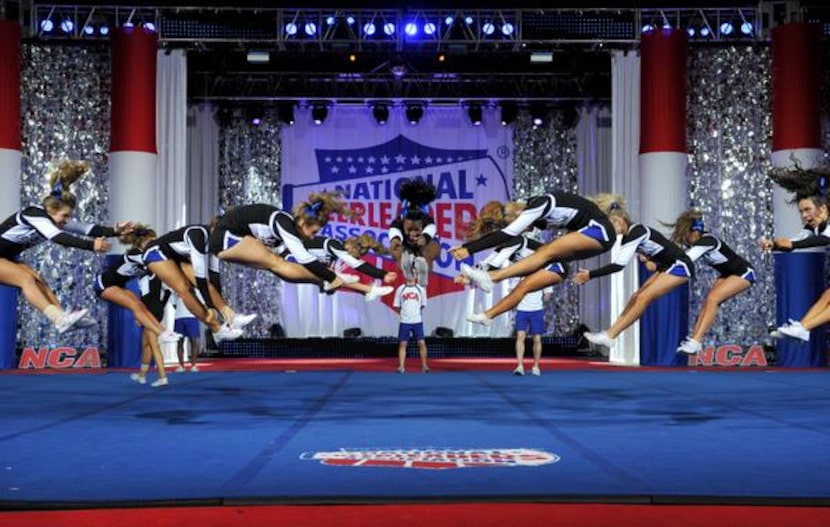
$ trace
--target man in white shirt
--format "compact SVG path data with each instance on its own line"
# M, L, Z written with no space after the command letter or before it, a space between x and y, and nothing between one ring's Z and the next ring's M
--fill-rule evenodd
M398 373L404 373L406 353L408 343L411 338L417 341L421 361L422 371L426 373L430 372L427 362L427 352L421 311L426 306L427 300L426 289L417 283L416 279L409 274L406 283L398 287L395 293L393 305L398 311L400 316L399 332L398 336L399 344L398 352L399 360Z

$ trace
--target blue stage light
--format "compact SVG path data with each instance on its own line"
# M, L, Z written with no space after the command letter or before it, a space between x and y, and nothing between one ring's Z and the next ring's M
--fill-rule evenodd
M410 22L405 25L405 33L409 36L415 36L418 32L418 27L415 23L411 22Z
M505 23L502 27L502 32L505 36L509 36L513 34L514 30L514 25L508 22L509 23Z

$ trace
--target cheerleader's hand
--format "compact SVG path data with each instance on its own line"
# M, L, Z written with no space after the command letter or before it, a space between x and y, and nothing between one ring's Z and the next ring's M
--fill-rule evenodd
M761 250L765 252L769 252L773 250L775 243L773 240L766 238L761 238L758 243Z
M116 235L128 234L133 231L135 227L135 223L131 221L126 221L124 222L120 222L115 224L114 231Z
M655 262L648 260L650 261L646 261L645 266L648 271L653 272L657 271L657 266Z
M773 242L773 249L792 250L793 246L792 241L787 238L776 238Z
M449 251L453 257L457 260L464 260L470 256L469 250L462 246L457 246L449 249Z
M99 253L105 252L109 250L111 246L107 240L103 237L99 237L94 239L93 246L93 251Z
M580 285L584 284L591 279L590 275L590 271L586 269L579 269L577 273L576 272L572 280L576 283Z

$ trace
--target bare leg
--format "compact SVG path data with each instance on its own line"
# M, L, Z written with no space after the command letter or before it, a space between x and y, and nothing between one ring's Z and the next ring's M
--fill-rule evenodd
M490 277L495 282L514 277L528 275L540 269L550 262L559 261L568 261L577 257L584 258L600 254L604 252L602 244L594 239L578 232L571 232L537 249L533 254L504 269L490 271Z
M55 305L60 306L53 294L49 295L45 294L36 277L38 275L32 270L23 264L0 258L0 283L20 288L27 301L33 306L42 312L50 305Z
M804 316L801 321L803 326L806 328L811 329L821 324L815 322L821 319L823 313L830 309L830 289L827 289L817 301L813 304L808 312Z
M429 370L427 358L427 349L426 345L425 340L422 339L417 342L419 349L419 353L421 361L422 370L427 371Z
M538 369L540 366L540 360L543 348L542 343L542 339L541 335L534 335L533 340L533 347L534 367Z
M548 286L561 283L564 279L559 274L545 270L538 270L520 281L518 285L506 296L484 313L491 319L515 308L521 301L527 293L543 289Z
M173 290L184 303L189 311L202 322L209 326L212 332L217 333L221 326L218 320L215 316L211 317L208 309L199 300L192 291L191 284L182 270L176 262L169 260L154 262L147 264L148 270L153 273L164 283Z
M275 254L259 241L247 235L236 245L218 254L219 259L242 264L252 267L269 271L286 281L298 283L311 283L320 284L323 280L315 275L302 265L290 262ZM338 286L343 283L337 278Z
M735 275L723 278L717 280L707 295L702 308L698 316L693 332L692 339L698 342L702 342L702 339L714 323L717 315L718 309L721 304L752 286L751 282Z
M166 379L166 373L163 356L157 339L155 338L145 330L142 334L147 335L146 341L153 359L156 364L159 379Z
M130 310L133 314L140 325L153 333L157 337L166 330L161 324L149 311L142 301L130 291L116 286L112 286L105 289L101 294L101 298L119 306Z
M190 342L191 346L190 348L191 356L190 354L191 367L196 366L198 358L200 354L200 338L190 337Z
M525 346L527 334L526 331L517 331L516 338L515 347L515 351L517 362L517 367L523 367L523 360L525 353Z
M613 339L617 337L620 333L640 318L644 310L655 300L679 286L689 281L684 277L680 277L661 272L654 275L630 298L626 308L620 316L607 331L608 336Z
M398 351L399 365L399 370L403 370L405 367L405 363L408 341L399 341Z

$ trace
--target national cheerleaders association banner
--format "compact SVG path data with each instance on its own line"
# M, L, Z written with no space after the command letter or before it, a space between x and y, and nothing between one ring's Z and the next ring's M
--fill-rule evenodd
M435 184L438 195L429 210L436 223L441 252L433 267L428 289L428 304L423 313L425 331L430 335L438 326L452 329L457 336L509 334L504 324L485 329L474 327L466 321L465 314L475 307L476 297L451 281L458 273L459 264L448 253L449 248L464 241L464 227L474 218L482 205L491 200L506 201L510 199L513 173L512 127L502 127L494 110L486 114L482 126L473 126L463 107L427 107L418 124L410 124L401 108L392 108L387 124L377 124L369 107L332 106L323 125L314 125L308 109L298 109L294 126L282 128L282 207L288 211L316 191L340 191L354 212L352 218L336 216L320 234L342 240L367 233L388 247L388 226L400 213L399 186L407 180L419 176ZM392 294L370 303L364 302L362 295L349 291L329 295L321 294L316 286L286 284L284 290L284 324L289 337L324 336L341 336L344 329L360 328L365 336L397 336L398 318L392 307ZM367 262L389 270L396 269L391 257L377 258L366 256ZM493 300L482 295L479 300L488 304Z

